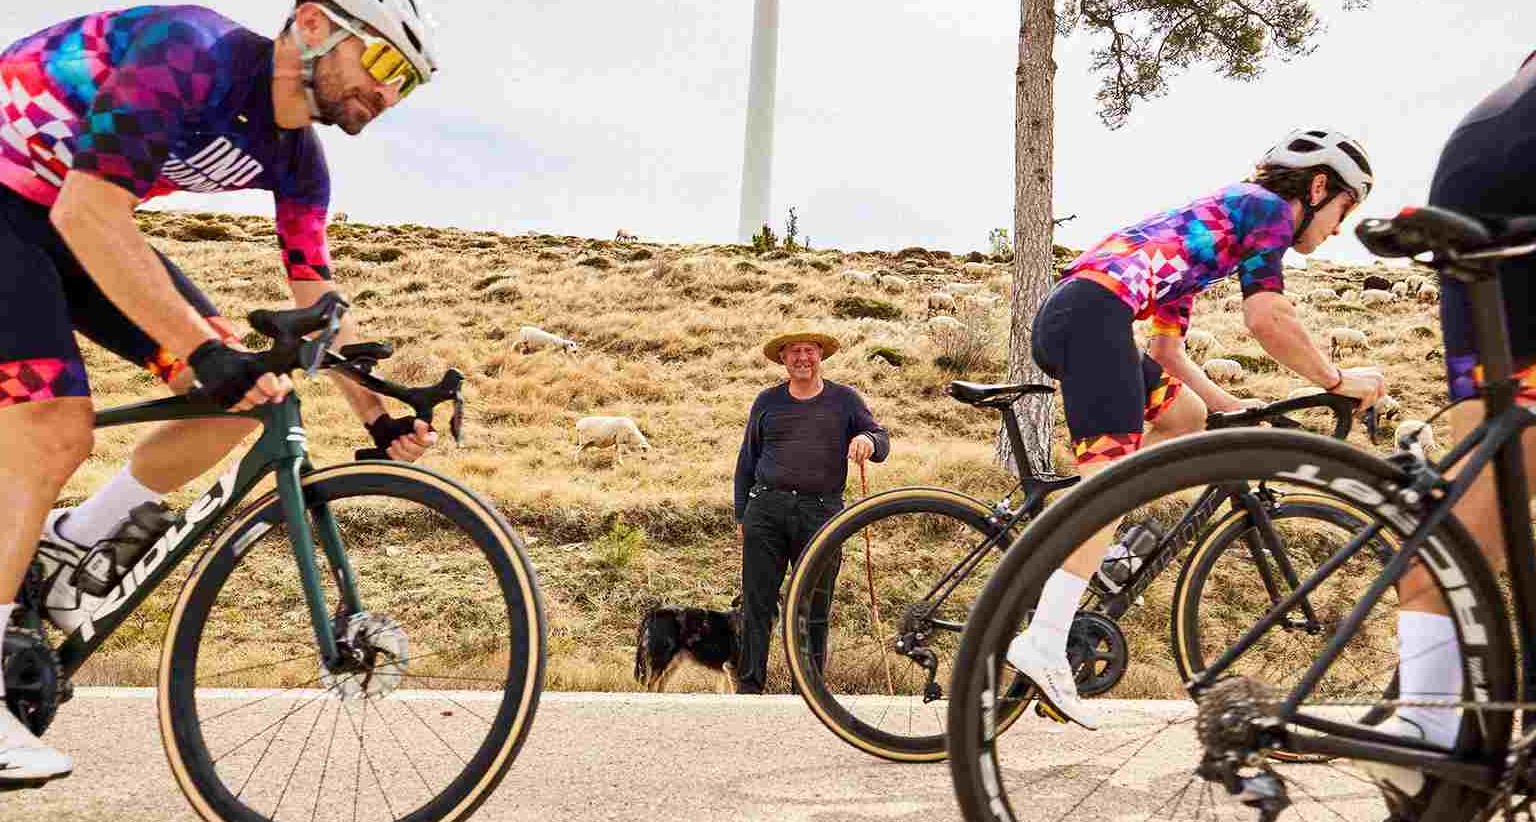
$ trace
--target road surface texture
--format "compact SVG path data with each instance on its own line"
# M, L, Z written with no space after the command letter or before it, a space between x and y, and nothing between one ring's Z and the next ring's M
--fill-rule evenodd
M879 761L851 748L825 730L797 697L557 693L545 695L523 753L476 819L551 822L562 820L845 822L959 820L946 764L904 765ZM1172 819L1255 819L1255 812L1226 803L1212 814L1218 792L1190 779L1192 739L1188 707L1182 703L1098 701L1106 726L1094 734L1027 715L1006 737L1005 782L1021 819L1161 820ZM74 775L42 789L0 794L0 821L116 822L196 819L170 775L161 746L152 690L85 688L63 709L47 738L76 758ZM1300 820L1379 819L1384 816L1373 789L1348 770L1329 765L1290 766L1298 807L1281 818ZM310 819L307 807L278 818ZM347 817L320 808L317 819Z

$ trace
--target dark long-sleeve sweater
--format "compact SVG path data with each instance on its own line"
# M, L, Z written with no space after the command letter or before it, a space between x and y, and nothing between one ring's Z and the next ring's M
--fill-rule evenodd
M874 442L873 462L884 462L889 452L889 434L876 422L864 401L852 387L826 380L823 389L816 397L799 401L789 393L787 382L761 391L753 404L747 422L735 472L734 491L735 520L742 521L750 489L757 483L811 493L841 493L847 480L847 452L853 437L867 433Z

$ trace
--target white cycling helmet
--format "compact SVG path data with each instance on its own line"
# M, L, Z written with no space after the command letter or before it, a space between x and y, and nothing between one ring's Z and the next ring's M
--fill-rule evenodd
M1342 133L1321 129L1295 130L1266 152L1256 165L1260 167L1273 166L1288 168L1304 168L1324 166L1332 170L1352 191L1357 202L1363 202L1374 185L1373 173L1366 154L1359 142Z

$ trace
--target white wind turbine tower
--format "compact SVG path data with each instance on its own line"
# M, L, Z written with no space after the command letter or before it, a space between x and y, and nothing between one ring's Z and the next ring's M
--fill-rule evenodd
M753 235L769 222L770 187L774 117L778 15L778 0L755 0L755 9L749 84L748 108L745 131L739 239L743 243L750 243Z

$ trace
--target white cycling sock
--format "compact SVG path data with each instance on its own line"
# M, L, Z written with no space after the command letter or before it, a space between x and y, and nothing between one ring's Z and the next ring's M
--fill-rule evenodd
M1059 568L1048 579L1043 589L1027 633L1036 647L1054 657L1065 656L1069 630L1089 581Z
M1422 612L1400 611L1398 618L1398 640L1400 659L1400 698L1404 700L1459 700L1462 695L1463 677L1462 660L1454 622L1449 616ZM1406 706L1396 712L1401 718L1415 723L1425 731L1427 741L1448 748L1454 745L1461 713L1459 709Z
M7 603L5 604L0 604L0 636L3 636L4 630L8 625L11 614L16 605L15 603ZM3 666L3 657L0 657L0 697L5 696L5 682ZM0 711L5 710L4 706L0 706Z
M165 496L146 487L131 474L131 463L126 465L105 485L81 505L74 509L59 528L61 535L79 545L89 547L111 535L128 517L132 509L146 502L160 502Z

